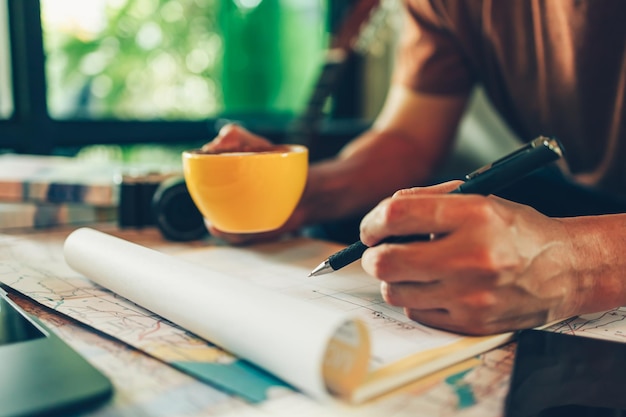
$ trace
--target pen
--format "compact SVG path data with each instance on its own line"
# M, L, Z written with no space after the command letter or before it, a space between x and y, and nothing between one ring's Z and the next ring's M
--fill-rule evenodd
M466 181L450 193L489 195L518 180L543 166L564 156L563 148L558 139L539 136L521 148L495 161L480 168L465 176ZM346 248L332 255L315 268L309 275L309 278L333 272L346 266L359 259L368 247L358 240ZM385 239L379 243L403 243L419 241L427 241L433 239L432 235L417 235L395 236Z

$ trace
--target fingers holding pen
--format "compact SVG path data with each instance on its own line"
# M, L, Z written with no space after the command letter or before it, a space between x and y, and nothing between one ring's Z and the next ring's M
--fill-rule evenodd
M390 305L404 307L420 310L441 309L445 308L445 301L441 297L443 285L441 281L435 281L426 283L404 282L393 283L382 281L380 289L384 301Z
M365 217L361 224L361 238L364 243L371 246L362 256L362 265L366 271L382 280L393 282L411 281L416 282L427 282L457 276L462 273L467 276L475 271L483 273L490 266L489 253L482 241L480 224L470 228L464 227L469 223L480 222L480 217L488 217L489 213L477 213L478 210L488 211L485 207L485 196L439 195L405 196L385 200ZM428 242L421 241L397 244L391 243L375 244L387 237L420 234L427 235L433 232L438 238Z
M360 237L362 242L368 246L373 246L389 236L402 236L410 234L417 234L444 233L454 226L453 222L459 217L455 212L459 211L454 205L441 203L441 199L456 199L461 196L446 193L456 188L461 181L453 181L435 186L415 188L398 191L391 197L384 200L365 216L361 224Z
M563 299L575 293L575 284L564 280L555 271L568 266L568 258L561 255L568 250L560 250L570 241L562 221L545 217L531 208L490 196L403 192L382 202L363 219L361 226L361 238L371 244L390 236L436 233L435 240L406 243L382 243L367 249L362 258L362 267L371 275L381 280L381 293L388 304L403 307L409 318L431 326L464 333L483 334L542 324L549 317L563 316L559 311Z

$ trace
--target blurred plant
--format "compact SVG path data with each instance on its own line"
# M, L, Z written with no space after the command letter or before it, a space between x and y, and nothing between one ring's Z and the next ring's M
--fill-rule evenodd
M197 119L213 117L224 112L295 112L306 100L306 94L316 72L324 42L323 0L99 0L42 0L42 17L47 58L47 76L51 114L57 118L169 119ZM82 18L77 9L73 15L59 8L64 2L66 7L82 8L96 17L91 20Z
M217 0L127 0L123 1L107 1L102 8L105 21L100 30L73 25L49 30L44 21L48 74L52 109L57 117L154 118L194 118L205 117L218 111L221 101L216 63L221 52L222 42L217 30ZM47 4L59 0L47 0Z

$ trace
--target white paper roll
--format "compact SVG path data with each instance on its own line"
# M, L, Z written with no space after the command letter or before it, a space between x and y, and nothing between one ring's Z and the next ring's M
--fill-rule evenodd
M263 368L317 399L329 399L329 395L322 374L322 364L329 341L342 325L353 320L349 315L335 311L330 311L310 303L264 289L247 282L121 239L89 228L81 228L71 233L64 245L65 260L70 267L102 286L227 350Z

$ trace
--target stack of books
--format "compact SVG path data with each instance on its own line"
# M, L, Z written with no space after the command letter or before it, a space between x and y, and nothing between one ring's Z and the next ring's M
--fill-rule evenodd
M78 225L118 221L121 205L121 192L127 179L145 175L150 168L146 166L126 166L122 164L108 161L95 161L70 157L11 154L0 155L0 230L23 228L44 228L63 225ZM155 175L150 171L151 178Z

